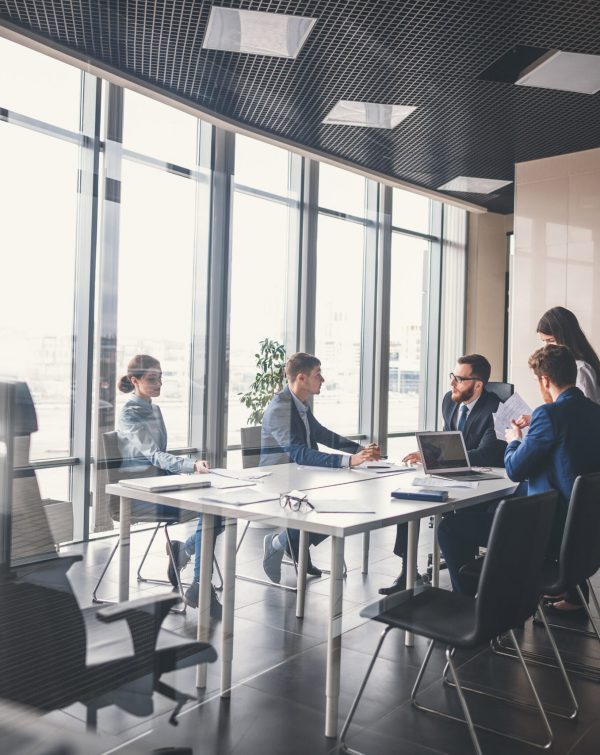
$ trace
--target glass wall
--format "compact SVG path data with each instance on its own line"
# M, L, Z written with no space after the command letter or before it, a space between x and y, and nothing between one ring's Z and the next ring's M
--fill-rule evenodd
M317 252L315 331L315 353L322 362L322 370L325 380L320 396L315 399L315 411L321 423L341 434L354 436L360 432L360 401L363 319L363 300L366 228L366 180L358 175L322 163L319 169L319 206Z
M165 380L159 401L169 433L169 448L196 455L207 450L216 465L239 466L239 429L247 424L248 411L238 399L255 377L258 343L267 337L284 343L288 352L309 347L321 358L326 381L314 407L320 421L340 433L381 441L377 428L388 426L390 455L408 449L414 429L434 424L443 375L462 347L466 213L404 190L390 189L344 169L309 161L282 148L237 134L234 139L176 108L104 82L102 101L85 93L100 82L74 68L0 38L0 67L12 76L0 78L0 105L8 114L0 122L0 205L5 253L0 278L0 335L4 373L28 380L35 399L40 425L30 448L44 496L74 501L77 540L113 527L95 460L101 457L101 432L112 430L125 398L115 387L134 353L150 353L161 361ZM214 166L229 165L225 186ZM84 180L99 174L97 193ZM86 344L86 364L79 364L82 342ZM389 267L389 280L382 281L378 271ZM382 355L380 372L374 369L375 354ZM206 420L208 406L220 409ZM391 217L384 218L382 207L391 208Z
M288 293L289 258L297 241L294 230L297 226L298 204L297 191L292 182L292 156L288 151L238 135L235 142L235 176L233 197L229 341L228 446L240 446L240 428L248 424L249 410L241 403L239 394L247 391L257 372L255 355L262 340L271 339L287 345L286 332Z
M81 72L77 69L47 58L0 37L0 69L11 73L0 77L0 106L8 111L7 119L0 121L0 208L3 253L0 280L0 338L2 358L2 374L28 381L36 405L39 431L32 435L30 457L39 460L63 458L72 456L72 397L74 326L77 230L78 176L82 138L79 128ZM46 470L40 477L42 496L68 500L70 493L69 468Z

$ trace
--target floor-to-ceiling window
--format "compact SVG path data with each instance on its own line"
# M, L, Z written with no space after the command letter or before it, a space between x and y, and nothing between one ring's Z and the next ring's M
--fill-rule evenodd
M364 263L367 218L366 195L366 180L359 175L321 163L319 170L319 204L317 255L315 331L315 352L322 363L322 371L326 381L321 390L321 395L315 399L315 408L320 422L340 433L347 435L357 435L360 428L360 401L363 307Z
M233 198L229 336L229 381L227 442L229 447L240 445L240 428L248 424L249 409L240 402L240 394L247 392L256 375L256 356L264 339L274 340L286 345L289 295L288 282L290 258L297 244L298 189L295 183L294 156L285 150L237 134L235 142L235 172ZM233 448L227 461L231 465L239 458Z
M239 465L239 429L247 424L248 410L239 400L256 375L255 355L263 338L276 339L290 351L305 342L321 358L326 382L314 406L320 421L345 435L368 437L378 411L387 421L391 457L417 427L433 427L448 364L462 347L464 304L465 212L400 189L391 190L348 170L310 162L286 149L240 135L229 139L233 181L216 229L211 226L221 195L215 193L215 130L188 112L105 82L103 98L88 96L99 81L75 68L0 38L0 64L12 76L0 78L0 212L2 216L3 250L0 305L3 372L25 378L33 389L40 429L32 438L32 453L44 497L72 500L77 513L92 505L89 531L102 532L112 527L94 463L102 456L102 432L113 429L125 398L115 387L134 353L149 353L161 360L165 380L160 402L169 431L169 448L198 455L212 439L212 448L229 449L227 464ZM389 339L374 326L383 310L377 274L383 260L389 263ZM222 226L227 228L228 273L210 290L212 270L225 249L214 242ZM202 421L218 390L223 392L222 435ZM388 389L377 395L373 366L376 353L389 355ZM218 301L226 302L222 339L217 347L208 325ZM209 389L205 373L216 360L226 378ZM98 181L97 192L85 183L92 151ZM391 208L390 229L382 234L382 196ZM79 517L75 538L87 537L87 517ZM88 346L87 367L78 362L82 341ZM91 471L86 481L75 483L82 468ZM91 452L82 446L81 433L91 439Z
M72 457L72 395L75 298L86 293L76 291L78 177L82 136L79 130L82 74L78 69L47 58L0 37L0 70L11 74L0 76L0 107L8 112L0 122L0 225L2 229L2 260L0 270L0 336L3 374L27 380L36 404L39 430L31 437L31 458L44 462ZM70 500L70 466L39 468L38 477L43 497Z

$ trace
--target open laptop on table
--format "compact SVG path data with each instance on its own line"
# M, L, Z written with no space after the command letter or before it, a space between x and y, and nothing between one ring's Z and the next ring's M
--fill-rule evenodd
M502 479L502 475L491 473L478 472L471 467L469 461L462 433L458 431L448 431L444 432L417 432L416 436L425 473L433 476L450 479L471 481L495 479Z

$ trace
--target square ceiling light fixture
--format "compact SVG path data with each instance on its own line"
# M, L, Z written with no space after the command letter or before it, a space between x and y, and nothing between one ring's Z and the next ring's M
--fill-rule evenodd
M355 126L377 128L392 129L409 116L417 107L411 106L372 103L356 101L339 100L323 121L324 124L346 125Z
M499 180L493 179L463 176L459 176L438 187L438 190L465 193L489 194L499 189L512 183L512 181Z
M314 18L266 12L241 10L212 6L202 46L205 49L290 58L296 58L306 40L316 21Z
M594 94L600 90L600 56L551 50L533 63L521 73L515 83L519 85L589 94Z

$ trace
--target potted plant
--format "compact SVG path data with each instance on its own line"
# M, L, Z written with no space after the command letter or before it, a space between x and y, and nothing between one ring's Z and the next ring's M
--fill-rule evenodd
M258 465L258 461L260 457L260 425L267 405L276 392L282 389L285 377L284 371L286 358L285 346L276 340L267 338L259 342L259 351L255 354L257 370L254 380L246 393L239 393L241 403L251 410L248 419L249 427L241 428L242 459L244 468Z

